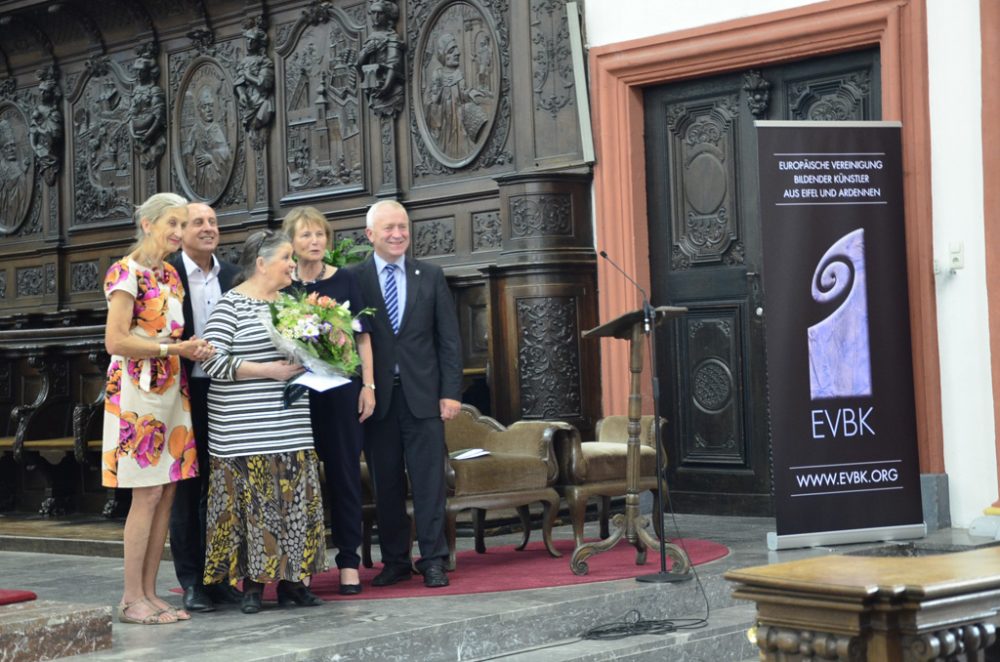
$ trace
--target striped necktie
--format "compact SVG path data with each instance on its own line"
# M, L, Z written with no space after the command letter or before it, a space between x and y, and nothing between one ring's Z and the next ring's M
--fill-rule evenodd
M384 268L384 272L386 276L384 291L384 298L386 306L386 312L389 318L393 331L398 334L400 322L399 318L398 295L395 274L398 265L389 263Z

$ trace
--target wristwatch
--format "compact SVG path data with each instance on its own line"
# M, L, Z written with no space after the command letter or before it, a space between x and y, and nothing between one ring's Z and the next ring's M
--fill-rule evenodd
M370 383L372 384L364 384L362 385L366 388L372 389L370 390L375 391L376 387L374 383Z

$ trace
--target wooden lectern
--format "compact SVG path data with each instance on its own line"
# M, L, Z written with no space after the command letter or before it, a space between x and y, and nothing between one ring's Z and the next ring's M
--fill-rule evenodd
M637 565L645 562L647 547L658 551L662 542L647 530L647 517L640 515L638 488L640 465L641 374L643 365L643 339L652 329L645 328L647 315L639 308L583 333L584 338L610 337L630 341L630 389L628 411L628 430L626 472L626 500L625 513L616 515L612 521L613 529L609 537L604 540L582 544L575 549L571 561L571 568L575 575L585 575L588 571L586 558L610 549L623 537L637 549ZM672 560L671 577L659 581L676 581L689 578L690 562L684 550L674 544L663 542L664 553ZM687 312L687 308L662 306L651 309L651 324L657 325L666 319L677 317ZM663 471L659 461L663 448L657 448L657 472ZM658 446L663 442L657 437ZM654 422L654 430L660 426ZM665 537L665 532L661 530L660 535Z

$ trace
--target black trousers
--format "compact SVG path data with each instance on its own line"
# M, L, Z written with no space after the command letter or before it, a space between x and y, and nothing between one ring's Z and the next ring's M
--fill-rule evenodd
M444 468L446 450L443 423L439 417L424 419L413 417L402 389L397 385L393 390L390 410L383 420L366 422L365 439L365 456L373 479L376 502L378 531L383 564L388 566L410 566L410 519L406 511L406 477L408 473L412 492L416 534L421 557L416 566L422 572L432 565L445 565L448 557L445 529L446 482Z
M348 384L325 392L309 391L310 409L315 449L324 466L325 481L324 490L331 521L332 541L337 548L336 564L338 568L358 568L360 564L358 550L362 541L362 499L360 461L363 443L363 432L357 413L360 383L357 379Z
M178 580L183 588L202 584L205 564L206 542L206 517L209 477L208 430L207 400L210 378L190 378L189 383L192 421L198 458L199 473L197 477L178 481L169 524L169 538L174 567Z

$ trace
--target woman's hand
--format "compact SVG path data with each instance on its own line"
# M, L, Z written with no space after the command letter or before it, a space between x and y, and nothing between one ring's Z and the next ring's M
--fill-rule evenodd
M277 381L286 381L304 372L304 367L285 360L280 360L260 364L264 369L265 378L273 379Z
M370 417L373 413L375 405L375 396L374 391L370 388L362 386L359 396L358 404L359 422L363 422Z
M196 337L193 337L188 340L177 343L177 354L186 359L194 361L203 361L212 357L215 353L215 349L211 344L204 340Z

